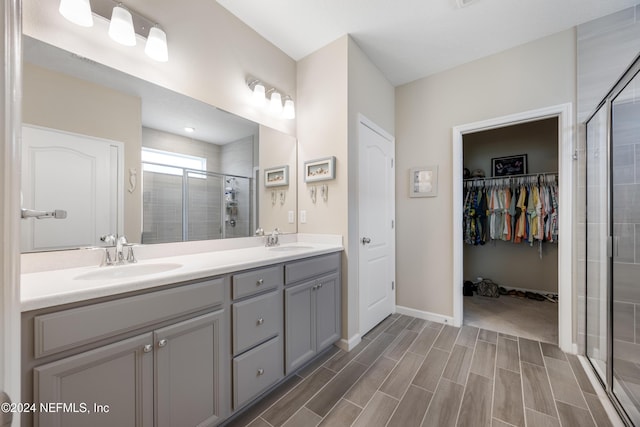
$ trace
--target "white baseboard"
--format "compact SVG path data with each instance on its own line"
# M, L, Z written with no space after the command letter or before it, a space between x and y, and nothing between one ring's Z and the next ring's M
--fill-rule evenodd
M339 341L334 344L339 348L348 352L350 351L361 342L361 337L359 333L358 333L353 336L347 340L346 339L342 339Z
M453 317L437 314L425 311L418 310L402 306L396 305L396 312L400 314L406 315L422 319L455 326L462 326L460 325L454 325L454 321Z

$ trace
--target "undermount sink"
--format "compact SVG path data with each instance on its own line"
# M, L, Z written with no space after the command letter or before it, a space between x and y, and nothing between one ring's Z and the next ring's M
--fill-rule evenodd
M165 272L180 268L183 264L175 263L153 263L149 264L128 264L116 266L99 267L98 269L85 273L79 275L74 278L76 280L99 280L125 278L138 276Z
M279 252L286 252L291 251L304 250L313 249L313 247L311 246L303 246L299 245L301 246L278 246L270 247L269 250Z

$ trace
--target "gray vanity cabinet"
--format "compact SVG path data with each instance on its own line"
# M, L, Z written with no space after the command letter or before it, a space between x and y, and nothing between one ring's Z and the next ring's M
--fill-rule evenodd
M228 363L229 311L224 307L228 278L215 278L132 296L56 311L37 312L23 317L27 339L33 343L30 353L35 355L24 360L23 367L33 366L33 384L32 397L27 394L25 399L39 405L54 402L72 404L77 411L56 407L48 413L41 410L34 412L34 425L41 427L52 426L132 426L155 427L216 426L228 415L228 390L229 386ZM23 425L32 425L26 417Z
M232 275L232 289L234 300L232 306L232 372L233 407L236 411L282 379L284 375L282 327L283 329L283 316L282 289L284 281L284 269L282 264L275 265Z
M127 426L153 426L153 355L151 351L145 352L152 344L153 337L151 332L35 368L34 373L36 402L41 405L56 402L74 403L74 408L54 408L48 413L39 409L34 414L40 427L58 426L73 427L92 426L96 427ZM98 409L94 404L104 405Z
M285 375L290 374L303 365L317 354L338 340L341 335L341 302L340 261L340 254L332 254L286 265L285 274L291 284L285 288Z
M199 426L215 426L222 417L220 395L226 389L221 387L220 363L223 317L223 310L211 313L154 331L156 393L157 399L155 403L157 427Z

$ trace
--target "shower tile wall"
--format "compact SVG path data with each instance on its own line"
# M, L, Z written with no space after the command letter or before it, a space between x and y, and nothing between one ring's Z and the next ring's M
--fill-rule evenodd
M637 282L640 275L640 124L637 119L640 115L640 102L631 100L614 103L613 136L613 180L614 235L619 237L617 248L618 252L614 265L614 350L615 357L640 364L640 337L636 332L640 323L640 287ZM624 93L632 93L634 88L629 86Z
M178 176L145 172L143 176L143 222L142 243L146 244L182 241L182 177Z
M578 344L580 353L585 351L585 329L586 237L586 212L585 208L586 182L585 166L586 158L585 142L586 138L584 123L640 50L640 5L577 26L577 115L578 131L577 152L579 160L577 166L577 188L575 206L574 232L576 252L576 286L578 293L577 321L578 325ZM627 163L615 172L617 178L632 179L631 168L636 169L633 174L640 175L640 171L634 164L639 164L640 150L629 147L628 154L635 153L621 163ZM636 228L631 236L619 242L629 254L630 248L630 240L640 239ZM635 251L634 262L640 262L640 253ZM640 182L637 176L635 182ZM633 247L639 247L634 242Z
M247 177L252 177L254 164L258 160L254 158L254 137L252 136L222 146L221 155L221 169L222 173ZM237 196L239 200L238 207L238 215L235 226L231 226L230 222L225 222L225 233L226 237L245 237L253 234L253 220L249 202L252 198L252 189L248 180L242 179L236 180Z

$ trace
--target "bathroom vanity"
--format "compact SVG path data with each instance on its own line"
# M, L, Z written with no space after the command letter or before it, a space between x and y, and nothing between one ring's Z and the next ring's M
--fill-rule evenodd
M36 286L48 275L52 282L66 275L69 282L59 285L63 292L52 291L48 297L25 291L22 312L23 402L34 402L34 410L23 414L23 425L54 426L214 426L241 410L341 338L341 245L293 244L274 248L257 247L141 261L131 267L142 267L143 273L112 273L105 269L114 267L70 269L24 275L23 287ZM162 265L167 271L154 272L154 268L145 265ZM88 285L74 293L77 282L88 282ZM105 278L101 276L124 274L124 278ZM169 269L168 264L182 267ZM41 404L52 410L47 413Z

